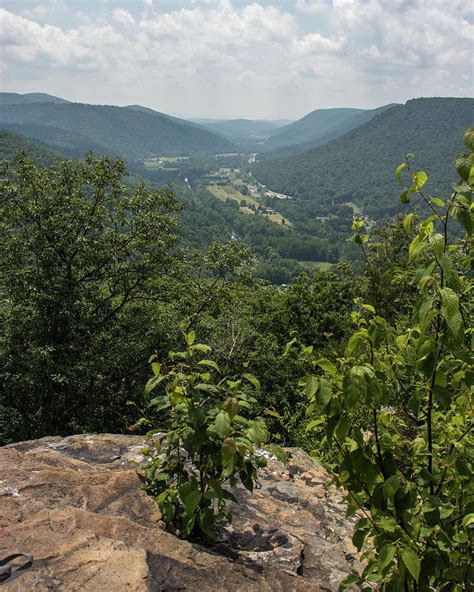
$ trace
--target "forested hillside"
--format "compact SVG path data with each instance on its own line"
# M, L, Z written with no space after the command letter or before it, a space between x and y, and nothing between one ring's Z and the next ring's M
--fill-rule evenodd
M280 158L302 153L320 146L334 139L343 135L353 129L369 121L386 110L394 106L394 104L390 104L374 109L362 111L343 120L339 123L327 130L317 133L309 140L302 143L286 145L272 150L266 154L264 153L259 156L264 160L272 158Z
M345 120L363 111L361 109L347 108L336 108L334 109L319 109L312 112L300 119L292 123L277 130L264 144L265 149L271 149L283 146L302 143L310 140L315 136L325 133Z
M62 104L46 103L31 103L18 105L0 105L0 123L8 124L10 128L21 132L34 134L35 138L49 143L54 147L79 155L83 152L85 143L89 142L89 148L100 147L102 153L122 156L128 159L142 159L148 156L165 155L179 155L195 153L208 153L231 152L236 149L230 142L221 136L184 121L180 121L161 114L138 111L123 107L92 105L73 103ZM67 147L60 137L63 132L67 139ZM77 134L78 140L73 142Z
M97 154L106 154L110 151L104 146L91 140L88 136L79 132L70 131L51 126L34 124L11 123L1 122L3 128L32 139L39 143L43 143L72 157L81 158L88 151L92 151Z
M293 195L299 199L307 201L307 208L326 209L349 202L363 208L364 213L373 218L388 216L400 211L401 204L392 198L398 189L394 177L387 177L386 171L392 171L404 158L407 153L415 153L417 167L422 168L431 163L428 190L438 192L442 195L449 191L448 173L452 164L452 155L459 149L462 132L472 124L474 116L474 98L421 98L409 101L405 104L388 109L370 121L342 136L318 148L290 158L282 158L259 163L254 167L254 173L258 180L275 190Z
M0 162L8 161L12 164L15 160L19 151L23 151L27 153L30 158L36 163L45 166L56 165L65 158L63 154L44 145L33 141L27 137L17 134L5 129L0 128Z

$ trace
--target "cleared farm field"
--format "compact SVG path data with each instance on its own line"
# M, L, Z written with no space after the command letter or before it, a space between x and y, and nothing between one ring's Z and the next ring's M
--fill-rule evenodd
M232 199L240 203L242 201L249 205L253 205L258 206L258 202L252 197L243 195L233 187L230 185L221 186L217 185L207 185L207 190L218 199L224 201L227 199Z
M240 201L244 200L247 204L251 204L257 206L258 206L258 203L253 197L249 196L245 196L232 186L231 185L227 185L223 187L227 193L230 198Z
M222 186L214 185L208 185L206 188L213 196L220 200L225 201L229 198L229 196Z
M288 226L292 226L292 223L286 218L285 218L280 214L276 212L275 213L269 214L264 214L264 217L278 224Z

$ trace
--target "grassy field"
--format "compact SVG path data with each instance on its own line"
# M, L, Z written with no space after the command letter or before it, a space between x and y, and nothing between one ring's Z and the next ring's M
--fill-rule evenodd
M253 197L249 196L245 196L232 186L231 185L227 185L223 187L227 193L230 198L240 201L244 200L247 204L251 204L255 206L259 205L257 201Z
M214 185L207 185L206 189L210 192L213 196L222 201L227 201L225 200L229 197L228 195L222 186Z
M208 185L207 190L218 199L224 201L227 199L232 199L240 203L240 202L244 201L247 205L251 205L258 206L258 202L252 197L243 195L233 187L230 185L223 186L213 185Z
M292 226L292 224L288 219L283 217L282 215L277 212L270 214L264 214L264 217L278 224L288 226Z

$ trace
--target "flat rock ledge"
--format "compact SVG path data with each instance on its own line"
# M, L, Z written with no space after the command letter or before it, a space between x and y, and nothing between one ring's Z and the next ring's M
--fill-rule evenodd
M50 437L13 444L0 449L0 557L15 552L31 552L34 557L34 568L5 586L5 592L106 591L120 592L151 591L242 591L249 592L336 591L340 580L349 573L357 573L360 568L351 540L354 521L346 518L343 496L331 483L328 473L300 449L288 448L289 460L286 466L271 457L266 469L261 471L260 486L253 494L237 487L234 523L222 532L221 541L209 548L179 539L165 531L156 503L142 491L131 461L141 459L142 437L110 434L94 434L65 437Z

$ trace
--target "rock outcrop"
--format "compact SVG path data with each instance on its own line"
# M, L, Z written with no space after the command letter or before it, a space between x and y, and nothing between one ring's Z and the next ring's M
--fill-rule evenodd
M5 586L7 592L28 591L111 591L115 592L156 591L239 591L252 592L335 591L342 577L359 569L350 540L354 521L346 518L342 494L332 485L326 471L299 449L288 449L289 463L285 466L273 458L261 473L260 486L252 495L241 487L237 489L234 521L231 527L225 530L221 541L208 548L198 544L180 540L165 531L155 502L140 490L137 476L129 461L139 460L143 439L135 436L101 434L46 438L14 444L0 449L0 557L17 551L30 552L34 555L33 569Z

